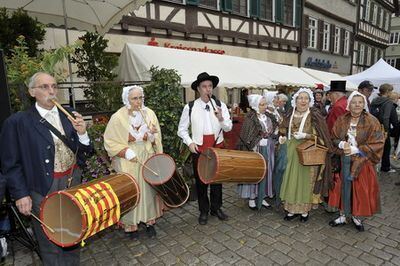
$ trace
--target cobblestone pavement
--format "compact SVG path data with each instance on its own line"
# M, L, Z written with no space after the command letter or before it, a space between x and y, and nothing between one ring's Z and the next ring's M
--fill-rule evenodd
M312 211L308 222L303 224L298 221L283 222L283 212L264 209L260 212L250 211L246 202L237 198L234 185L225 185L224 190L224 209L231 218L226 222L221 222L214 217L210 217L208 225L200 227L197 222L198 213L197 202L188 202L184 207L167 212L157 223L157 238L152 240L147 238L142 228L139 241L129 240L120 229L108 229L89 239L81 254L82 265L183 265L187 264L206 265L268 265L272 264L305 265L400 265L400 187L393 184L400 181L399 173L380 175L382 213L365 220L365 232L358 233L352 224L337 228L331 228L327 223L337 215L324 212L322 207ZM37 256L17 243L13 243L14 247L9 249L10 253L4 264L9 265L41 265Z

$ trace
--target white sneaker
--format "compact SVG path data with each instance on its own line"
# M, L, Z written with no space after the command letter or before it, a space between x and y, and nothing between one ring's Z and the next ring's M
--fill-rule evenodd
M249 204L248 202L249 206L249 208L252 209L256 208L256 204L255 200L249 200Z
M265 200L262 201L262 206L266 208L270 208L271 206L272 205L268 204L269 203Z

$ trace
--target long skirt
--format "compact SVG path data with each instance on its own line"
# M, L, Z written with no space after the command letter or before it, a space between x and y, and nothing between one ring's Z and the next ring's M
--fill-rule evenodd
M156 218L162 216L163 212L163 202L159 197L154 189L143 179L142 172L142 166L138 163L133 163L129 162L129 168L122 167L118 168L118 163L114 164L116 171L126 172L130 174L134 177L138 184L140 191L140 197L138 205L133 209L128 212L121 218L120 223L122 224L126 231L134 231L137 229L137 225L141 222L149 224L154 224ZM129 147L133 149L137 156L137 159L141 162L145 162L154 153L149 153L145 148L144 142L139 142ZM118 160L124 160L126 159L118 158Z
M275 157L274 153L275 145L274 141L269 139L267 146L260 146L259 151L263 156L267 163L268 168L265 176L263 181L258 184L242 184L238 185L238 193L241 198L246 198L253 199L258 198L260 189L259 188L259 184L263 184L264 187L262 188L261 193L264 195L260 195L263 199L265 196L270 197L274 196L273 186L272 175L274 168L274 157Z
M313 204L319 203L319 199L318 195L314 195L313 191L316 180L319 178L321 171L321 166L305 166L300 163L296 147L305 140L301 140L291 139L287 141L287 164L285 172L283 176L280 194L281 199L284 203L284 209L291 213L305 213L310 211Z
M380 208L380 202L379 187L376 172L373 164L368 160L362 167L359 175L352 181L348 183L350 187L351 194L346 197L343 195L344 187L347 183L343 181L343 175L336 175L334 181L334 186L329 193L329 205L338 208L342 211L347 210L346 205L350 207L350 214L354 216L362 216L364 217L371 216L375 213L379 212Z

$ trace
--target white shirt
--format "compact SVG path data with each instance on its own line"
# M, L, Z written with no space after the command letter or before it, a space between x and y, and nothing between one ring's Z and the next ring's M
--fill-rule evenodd
M190 105L186 104L183 110L180 120L178 128L178 135L188 147L191 143L195 143L199 145L203 144L198 141L194 141L189 134L190 119L189 114L189 106ZM201 107L202 112L195 115L204 118L203 123L203 135L219 134L217 132L213 132L213 128L211 120L211 116L215 116L214 111L212 107L210 102L206 103L199 98L196 100ZM222 116L224 120L219 122L219 126L226 132L230 131L232 128L232 123L229 112L225 104L221 102ZM218 140L217 144L223 141L223 136L218 136ZM207 104L209 105L210 111L205 110ZM214 103L215 109L218 106ZM192 116L194 115L193 113L194 109L192 109Z
M54 126L57 128L63 128L59 114L57 107L55 106L50 110L45 109L39 106L37 102L36 101L35 106L41 117L42 117L46 119L46 114L47 116L49 112L53 112L55 114L57 126L53 125ZM79 142L83 144L84 145L89 145L90 141L90 139L86 131L83 135L79 135L78 133L79 141ZM50 131L51 134L53 138L58 138L54 133Z

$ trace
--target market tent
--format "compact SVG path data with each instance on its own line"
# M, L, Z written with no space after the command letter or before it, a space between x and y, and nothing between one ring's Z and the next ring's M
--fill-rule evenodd
M181 76L181 84L185 87L189 87L198 74L205 71L211 74L216 75L220 78L220 82L219 87L234 88L234 87L259 88L270 88L276 85L286 85L300 87L314 87L315 83L321 82L307 74L296 67L271 63L263 61L239 57L174 49L159 47L130 44L126 44L121 54L119 61L119 77L125 81L146 81L150 80L149 70L151 66L156 66L163 68L176 69Z
M336 73L321 71L313 69L307 68L302 67L301 70L302 70L309 75L317 79L325 86L330 86L330 81L333 80L346 80L345 78ZM357 90L357 85L356 85L350 81L346 81L346 90L348 91L352 91Z
M119 77L125 81L146 81L150 80L150 75L149 70L151 66L157 66L161 68L175 69L181 77L181 85L188 88L196 78L199 73L204 72L218 76L220 80L219 87L225 87L229 88L238 87L245 87L266 88L274 85L266 76L261 69L257 69L252 61L244 58L215 54L158 47L130 44L126 44L121 54L119 61Z
M348 76L343 78L349 81L353 82L354 84L358 84L365 80L371 81L374 85L374 86L378 87L382 84L387 83L391 84L397 92L400 92L400 71L393 67L388 64L381 58L380 60L363 72Z

